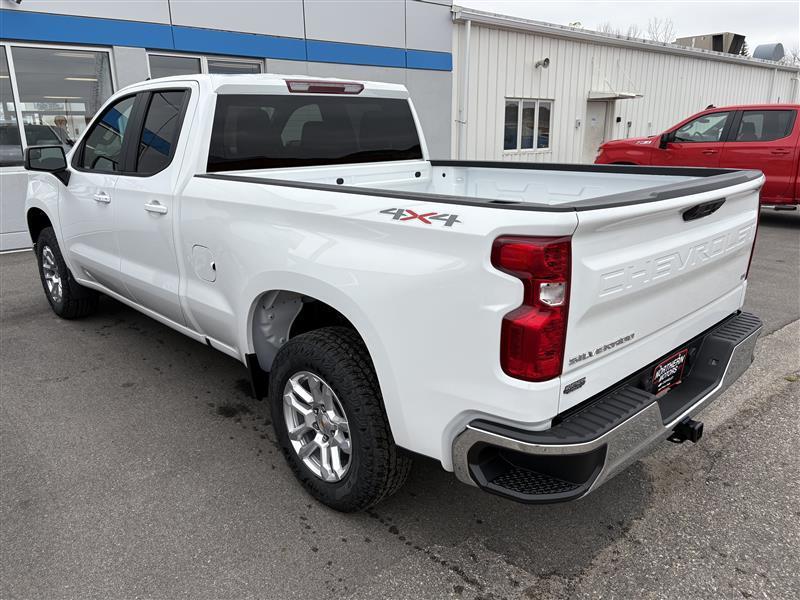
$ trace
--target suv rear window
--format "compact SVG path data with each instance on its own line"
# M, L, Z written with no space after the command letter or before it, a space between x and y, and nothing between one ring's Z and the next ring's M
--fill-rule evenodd
M409 104L406 100L359 97L343 97L276 95L231 95L218 95L209 152L207 172L238 170L422 159L421 146Z

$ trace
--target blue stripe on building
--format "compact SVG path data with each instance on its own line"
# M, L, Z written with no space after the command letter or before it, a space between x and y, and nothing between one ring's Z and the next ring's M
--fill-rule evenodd
M173 26L174 49L180 51L223 54L251 57L298 60L306 60L306 54L304 39L223 31L180 26Z
M167 25L110 19L103 19L8 10L0 10L0 38L30 41L76 43L91 45L113 45L164 48L172 48L173 44L171 27Z
M448 52L442 52L415 50L406 50L406 64L407 68L448 71L452 71L452 54Z
M444 71L452 71L452 53L324 41L266 35L213 30L199 28L100 18L48 14L4 9L0 11L0 39L38 42L54 42L109 46L113 45L139 47L156 50L167 50L263 58L281 59Z
M398 48L362 45L326 41L306 40L307 54L308 61L380 66L405 68L406 63L405 50Z

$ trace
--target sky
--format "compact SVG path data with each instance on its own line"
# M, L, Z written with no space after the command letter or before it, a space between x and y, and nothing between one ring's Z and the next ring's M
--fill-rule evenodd
M602 24L607 22L625 32L629 25L638 25L644 36L649 19L654 17L667 18L673 22L677 38L726 31L744 34L751 53L757 45L775 42L781 42L787 51L800 47L800 0L671 0L624 0L620 1L578 0L547 1L539 0L454 0L454 4L476 9L565 25L578 21L587 29L596 29Z

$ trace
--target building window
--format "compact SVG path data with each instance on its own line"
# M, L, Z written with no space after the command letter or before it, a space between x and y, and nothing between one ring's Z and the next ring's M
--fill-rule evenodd
M262 66L260 62L252 61L226 60L207 58L207 72L214 74L260 74L262 71Z
M11 50L18 92L26 145L59 144L68 149L83 132L93 116L113 91L109 56L107 52L59 48L12 46Z
M21 165L23 162L22 145L16 113L16 108L11 87L10 73L7 60L5 47L0 47L0 166L6 166Z
M164 54L149 54L148 59L151 78L207 73L218 74L258 74L263 72L263 61L253 60L184 55Z
M201 60L197 57L193 57L151 54L148 58L151 78L157 78L180 75L188 75L201 73Z
M545 150L550 149L550 134L552 101L536 99L506 99L505 106L505 121L503 147L506 152Z

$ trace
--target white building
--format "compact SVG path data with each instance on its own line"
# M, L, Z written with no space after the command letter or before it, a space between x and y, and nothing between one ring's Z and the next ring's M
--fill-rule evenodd
M664 44L483 12L455 6L453 42L454 74L452 148L457 159L563 162L593 162L599 144L605 140L656 134L709 105L784 102L800 102L798 70L772 62L669 44Z
M711 104L798 101L798 71L772 63L683 47L635 40L471 10L452 5L451 0L21 0L0 0L0 250L24 247L29 243L23 207L27 175L21 167L24 146L45 143L70 144L84 129L95 112L115 90L149 77L198 73L274 73L301 74L404 83L408 87L420 117L433 158L591 162L601 140L654 133Z

